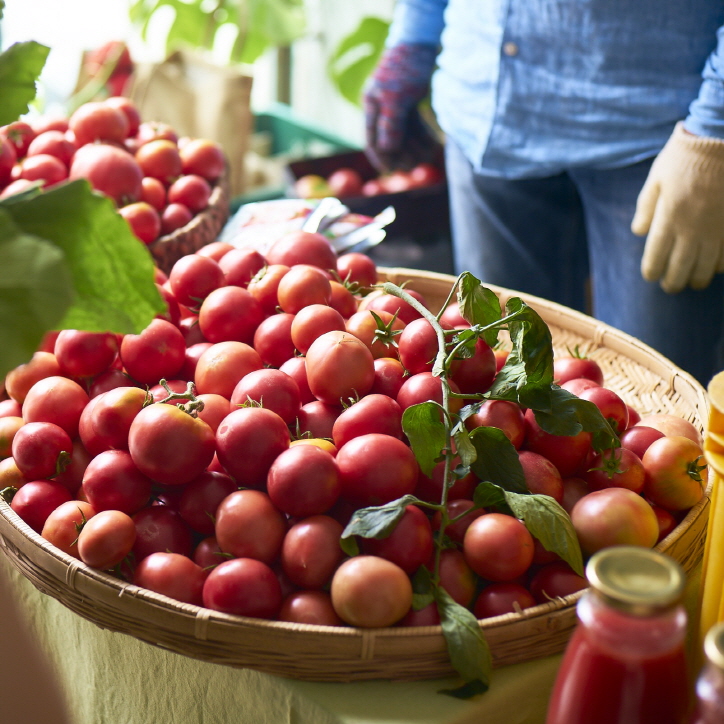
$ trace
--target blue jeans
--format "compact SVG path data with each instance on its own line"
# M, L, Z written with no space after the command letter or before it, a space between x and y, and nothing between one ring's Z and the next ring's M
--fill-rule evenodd
M607 170L577 168L553 177L512 180L477 175L461 151L448 140L446 150L454 260L457 273L468 270L482 281L551 300L586 313L641 340L658 351L706 385L714 374L724 369L724 276L716 275L710 287L697 291L688 288L672 296L641 277L640 264L645 240L629 231L636 201L653 159L624 168Z

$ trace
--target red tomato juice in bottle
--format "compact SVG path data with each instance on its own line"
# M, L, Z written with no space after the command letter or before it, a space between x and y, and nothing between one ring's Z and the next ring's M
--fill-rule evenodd
M674 560L649 549L624 546L616 546L597 553L590 560L586 570L590 585L577 604L578 624L566 650L551 696L546 724L682 724L686 719L690 698L684 643L687 619L681 600L685 581L683 572Z

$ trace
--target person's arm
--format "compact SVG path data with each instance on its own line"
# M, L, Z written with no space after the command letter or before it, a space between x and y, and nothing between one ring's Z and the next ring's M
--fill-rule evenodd
M381 170L411 167L434 142L423 123L417 111L418 103L427 96L444 23L443 16L447 0L407 0L396 4L393 19L386 43L386 48L365 89L364 104L366 127L366 151L373 164Z
M641 263L642 276L649 281L658 281L665 292L676 293L688 286L699 290L710 284L715 273L724 272L724 27L717 32L718 46L708 59L703 74L703 82L697 99L692 102L687 118L678 124L667 143L656 159L638 199L636 211L631 227L635 235L648 235Z

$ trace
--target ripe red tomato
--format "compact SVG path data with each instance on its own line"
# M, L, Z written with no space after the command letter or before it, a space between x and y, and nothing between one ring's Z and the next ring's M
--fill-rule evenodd
M148 589L178 601L195 605L202 605L202 593L207 574L202 567L186 556L177 553L161 552L156 552L143 559L135 568L133 580L135 585Z
M295 517L304 517L322 514L330 510L340 496L341 488L338 468L334 456L315 445L298 445L290 447L279 455L271 465L267 478L267 492L274 505L288 515Z
M154 121L142 121L139 126L136 136L139 145L155 140L163 139L178 143L179 138L173 127L166 123Z
M219 263L210 258L195 254L189 254L182 257L175 262L169 274L169 284L174 297L178 303L192 309L198 308L207 296L213 291L224 285L226 281L223 271Z
M374 360L374 381L369 393L383 394L396 399L400 389L406 377L406 371L398 359L390 357L382 357Z
M307 265L316 267L324 271L337 270L337 255L330 241L323 234L296 230L284 235L272 244L265 256L269 264L278 264L292 267L298 265Z
M594 403L599 409L604 418L611 422L615 430L619 433L621 433L628 428L628 408L626 404L618 394L611 389L599 386L593 386L581 391L578 396L582 399L587 400Z
M4 459L12 454L12 443L16 433L25 423L20 414L16 416L4 416L0 417L0 459Z
M161 231L162 235L168 235L190 223L194 216L191 210L183 204L176 202L168 203L161 213Z
M291 357L278 367L279 369L287 374L295 380L299 389L300 395L300 401L303 406L315 400L316 399L310 390L306 372L306 359L303 357Z
M420 317L409 322L402 330L397 340L399 359L411 375L432 370L439 348L439 344L435 330L426 318Z
M625 488L614 487L591 492L580 499L573 507L570 516L584 555L591 555L598 550L613 545L640 545L648 548L655 546L659 533L659 528L656 516L649 503L641 496Z
M703 497L708 480L708 470L701 446L686 437L672 434L653 441L644 454L642 462L645 473L644 494L652 503L670 511L681 511L693 507Z
M95 450L106 449L128 450L128 435L132 421L143 407L147 399L147 392L137 387L119 387L100 394L93 399L93 404L86 407L82 416L89 415L90 429L81 427L81 438ZM92 440L87 438L88 433L92 435Z
M432 372L421 372L407 378L401 386L396 399L403 411L412 406L427 401L433 401L442 405L443 401L442 386L442 379L433 375ZM456 398L451 396L449 400L449 407L451 412L458 412L462 405L462 398ZM455 382L449 379L448 383L452 392L459 393L460 391Z
M27 153L28 147L36 135L36 131L30 124L25 121L17 120L0 127L0 135L11 143L16 154L17 158L23 158Z
M186 344L182 334L179 329L168 321L156 318L138 335L127 334L123 337L120 348L120 355L124 368L133 379L142 384L149 385L157 384L161 379L174 379L184 364Z
M468 564L462 551L457 549L445 549L441 551L439 568L440 584L456 603L468 608L473 601L477 588L478 580L472 569Z
M69 179L86 178L94 189L112 198L119 207L140 199L143 172L132 155L115 146L101 143L90 143L78 149L74 156L69 172Z
M664 433L654 428L643 425L637 424L629 427L620 437L621 446L632 450L638 457L642 459L645 452L653 441L665 436Z
M340 626L344 624L335 611L329 594L325 592L316 590L304 590L291 592L284 599L277 620L297 623L327 626Z
M73 156L78 146L72 141L62 132L58 130L50 130L37 135L30 144L27 151L27 155L30 156L41 154L47 154L57 158L68 168L71 162Z
M137 563L153 553L165 551L190 556L193 548L193 538L192 531L176 510L166 504L156 504L144 508L133 515L132 519L135 527L136 537L132 548Z
M69 464L73 449L72 439L65 430L54 423L42 421L24 423L21 418L9 445L12 456L21 473L29 480L34 479L52 478L61 471ZM6 420L14 418L3 418Z
M204 607L226 613L257 618L272 619L276 618L282 603L282 593L279 581L270 567L261 561L248 558L238 558L221 563L209 573L203 588L203 603Z
M226 280L226 284L247 288L250 282L266 265L266 260L258 251L248 248L237 248L231 247L217 260Z
M388 536L378 539L362 539L362 550L368 554L382 557L393 562L409 575L413 574L419 567L429 562L434 552L434 544L431 524L427 516L418 506L408 505L398 523Z
M199 312L199 326L206 339L213 343L229 341L237 341L251 344L256 330L263 319L264 313L260 304L250 293L247 289L235 286L223 286L209 293L201 305Z
M438 167L430 163L423 162L416 165L409 171L408 176L410 183L413 188L430 186L435 184L440 183L444 180L444 174Z
M360 174L356 169L348 167L343 167L335 170L326 179L332 195L338 198L345 198L351 196L360 196L364 182Z
M333 577L330 591L333 605L335 610L342 620L351 625L364 628L371 628L391 626L404 616L410 609L412 602L412 587L409 577L400 567L391 562L379 557L362 555L351 558L340 565Z
M270 264L259 271L256 276L251 279L247 288L249 292L259 303L266 314L272 314L276 312L279 304L277 295L278 287L281 279L291 268L285 265L274 265Z
M276 457L289 447L290 439L289 429L282 418L270 410L257 407L244 407L233 411L221 422L216 433L216 447L219 461L240 486L255 488L261 488L265 485L268 471Z
M372 433L379 433L389 435L402 440L404 436L401 423L402 411L398 403L390 397L382 394L368 394L342 411L334 422L332 430L332 438L336 447L339 448L352 439L361 435Z
M77 548L80 559L89 566L102 570L108 570L121 563L132 550L136 535L136 530L133 519L124 512L113 510L109 510L98 513L89 519L80 532L78 536Z
M563 355L554 357L554 380L556 384L560 385L573 379L582 378L589 379L601 387L604 382L604 376L603 371L599 364L593 359L589 357L583 357L572 355Z
M273 503L267 494L258 490L245 489L235 491L229 495L219 504L216 514L215 534L220 548L238 558L251 558L270 564L279 556L287 529L286 520L283 514Z
M77 436L80 417L90 399L84 389L75 381L62 376L44 377L34 384L27 393L23 405L23 417L26 422L52 422L65 430L72 440Z
M599 490L610 487L618 487L627 488L636 493L640 493L644 490L645 472L642 461L634 452L626 448L622 447L612 451L595 454L589 464L589 468L582 476L586 481L590 490Z
M358 252L349 252L340 255L337 259L336 269L339 277L343 282L356 284L359 290L367 290L375 284L376 284L378 279L377 266L373 259L365 254Z
M226 158L222 148L218 143L207 139L192 139L180 148L180 154L183 174L196 174L214 183L224 174L226 167Z
M391 335L379 336L377 333L380 326L370 310L360 310L355 312L346 320L345 325L346 330L362 341L370 350L375 359L386 357L391 358L398 358L399 353L396 345L399 341L401 332L405 329L405 323L391 313L383 310L374 312L384 325L390 327Z
M200 176L195 174L187 174L179 177L170 184L167 197L169 203L179 203L185 205L194 215L205 209L208 205L212 190L211 186L207 180Z
M492 349L483 339L479 339L476 343L473 357L455 360L452 368L451 381L455 383L461 392L469 394L481 393L486 391L490 388L496 373L496 364L495 355Z
M341 413L343 409L340 405L331 405L315 399L311 402L307 403L301 407L297 417L296 427L298 435L308 435L314 438L332 438L334 422Z
M107 370L116 357L118 350L118 346L115 334L66 329L59 332L54 348L54 353L59 364L63 375L76 378L93 377Z
M397 313L398 318L406 324L409 324L412 320L423 316L415 308L405 301L393 295L385 293L366 297L360 305L360 309L364 309L373 310L377 312L381 310L389 312L393 315ZM414 298L424 306L427 307L427 303L423 295L415 290L406 288L406 292Z
M305 307L314 304L328 305L331 298L331 286L329 278L320 268L310 265L298 264L291 267L287 273L280 279L277 288L277 297L279 305L284 312L296 314Z
M29 361L9 371L5 378L5 389L9 397L21 405L24 401L28 392L37 381L52 376L60 375L60 366L54 354L48 351L39 351L34 353Z
M217 394L229 399L237 383L248 373L263 368L263 363L259 354L255 349L246 343L235 341L227 341L214 344L201 354L197 362L194 377L196 387L198 394Z
M345 331L345 320L339 312L330 306L319 304L311 304L301 309L294 316L290 328L291 340L295 348L305 355L312 343L324 333L332 331Z
M586 578L575 573L565 561L555 561L540 568L531 579L529 586L530 591L537 604L543 604L560 597L564 597L586 588L588 584Z
M517 613L526 608L533 607L537 603L530 591L518 583L510 582L499 582L490 584L481 591L476 600L473 609L476 618L480 619L512 613Z
M292 339L292 325L295 319L295 315L282 312L277 314L273 314L263 320L254 332L253 347L258 353L265 365L279 368L288 360L294 357L296 353L295 345Z
M165 184L169 185L182 174L182 164L179 150L177 144L169 140L158 139L150 141L140 146L135 155L136 160L144 175L156 178Z
M36 532L40 534L50 514L62 504L71 499L71 493L66 487L59 483L51 480L32 480L21 486L12 498L11 508L20 518Z
M377 433L372 433L353 438L339 449L336 459L339 470L343 496L363 506L381 505L413 492L417 483L419 467L412 451L404 442L391 436Z
M98 141L121 142L125 140L129 134L129 121L125 113L119 109L101 101L94 101L85 103L72 113L68 121L69 129L73 133L78 147Z
M0 135L0 187L4 187L11 182L13 169L17 160L17 154L13 145L6 137Z
M42 537L47 540L65 553L76 558L79 558L77 543L79 531L87 520L94 516L96 512L90 504L84 501L76 500L68 500L54 509L46 519L41 532Z
M124 113L129 123L128 136L136 136L141 122L140 113L135 103L130 98L120 95L116 95L105 99L104 103L112 108L117 109Z
M130 425L128 442L130 455L139 470L155 481L167 485L182 485L191 481L209 465L215 452L215 436L209 425L178 407L166 404L154 403L142 409L135 417Z
M517 450L521 447L525 438L526 428L524 413L518 404L505 400L484 400L481 405L479 411L466 418L465 423L467 428L471 430L479 426L495 427L502 430Z
M344 528L338 521L328 515L313 515L294 523L287 532L283 541L280 557L283 571L291 583L305 589L320 589L327 586L344 555L339 543Z
M534 542L532 536L522 522L514 517L497 513L489 513L473 520L466 531L463 546L463 551L467 562L478 575L491 581L511 581L526 572L532 563L534 551Z
M267 368L251 372L242 378L236 386L230 400L232 407L255 402L279 415L288 425L294 422L301 406L299 390L296 383L290 376L278 369Z
M157 212L161 212L167 204L166 190L162 182L157 179L147 176L143 176L141 184L141 192L139 200L150 204Z
M148 503L151 495L152 480L137 468L128 452L121 450L107 450L97 455L89 462L83 477L82 485L85 498L96 511L115 509L132 515Z
M349 333L340 331L331 331L320 336L311 345L306 356L307 377L310 389L317 399L336 406L349 398L362 397L368 393L374 381L374 362L372 354L364 343Z

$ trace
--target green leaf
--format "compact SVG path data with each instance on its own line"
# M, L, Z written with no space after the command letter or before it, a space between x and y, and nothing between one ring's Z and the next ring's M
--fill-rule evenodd
M546 550L557 553L562 559L566 561L577 574L584 576L583 558L579 542L568 513L550 496L534 494L528 495L522 495L506 491L505 498L510 508L515 516L523 521L532 535L539 540Z
M36 83L44 67L50 48L33 41L12 44L7 50L0 54L0 97L2 101L0 105L0 125L6 125L28 112L30 103L36 96Z
M0 378L15 367L28 361L37 349L46 331L58 325L73 301L71 274L62 251L48 241L22 232L4 209L0 208L0 339Z
M522 493L528 492L523 471L516 448L512 444L503 431L498 428L482 426L473 429L470 433L470 439L476 450L476 459L471 465L471 469L480 480L493 482L506 490Z
M355 105L360 105L362 91L367 80L375 68L382 54L389 29L389 23L377 17L363 17L358 26L353 32L343 38L334 51L328 63L328 72L332 81L342 96Z
M506 363L497 375L487 395L492 399L504 399L517 402L523 406L538 409L544 408L548 403L549 392L553 381L553 353L551 332L544 321L534 310L518 298L511 298L506 305L506 317L510 318L507 323L512 345Z
M453 438L455 442L455 447L462 465L466 468L471 468L477 457L477 451L464 424L460 423L455 426L453 433Z
M167 54L179 48L187 46L198 48L210 48L213 42L216 24L212 16L202 8L201 2L197 0L197 2L192 4L184 2L174 2L175 17L170 27L166 40L166 50Z
M602 413L594 403L587 400L583 400L564 389L554 386L550 390L548 406L546 410L534 410L536 421L544 431L554 435L575 435L584 430L592 433L592 443L594 448L599 451L618 447L620 442L609 422L604 418Z
M511 512L507 502L505 491L499 486L487 481L482 481L476 486L473 497L473 501L478 508L483 508L494 507L505 513Z
M342 549L352 555L346 547L348 540L353 540L353 536L380 539L390 535L405 511L406 506L420 501L414 496L406 495L401 498L390 502L382 506L367 507L356 511L342 533L341 538Z
M436 402L428 401L408 407L403 413L402 420L402 426L421 469L424 474L429 476L443 451L448 445L448 434L442 419L442 406Z
M469 322L471 326L486 326L492 324L501 319L501 311L500 302L496 294L491 290L483 286L481 282L469 272L463 272L460 277L457 294L460 312L464 319ZM484 340L492 347L498 342L498 329L494 328L483 333Z
M76 294L74 301L55 328L82 329L90 331L112 331L118 333L140 333L156 315L165 311L165 305L154 282L153 261L148 250L132 233L127 223L117 212L112 202L106 197L91 191L87 181L79 180L57 186L23 203L0 203L0 208L9 214L22 232L51 242L63 253Z
M434 593L451 664L466 684L477 682L474 693L482 693L487 690L492 672L492 656L479 624L472 612L455 602L443 588L437 586Z

